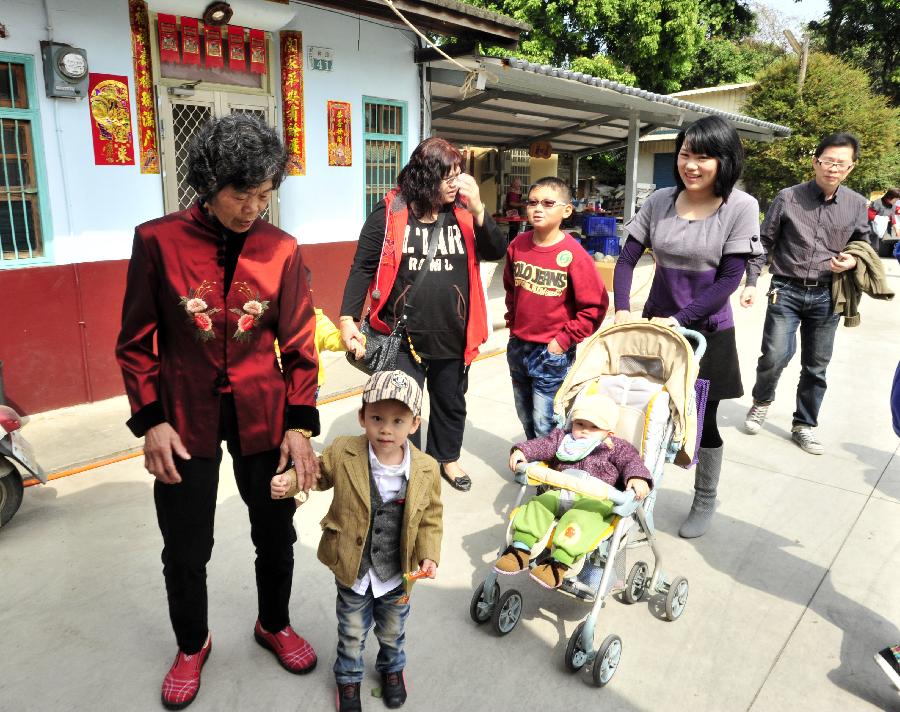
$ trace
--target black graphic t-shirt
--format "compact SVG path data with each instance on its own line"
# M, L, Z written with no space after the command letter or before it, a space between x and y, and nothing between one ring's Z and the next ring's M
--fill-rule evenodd
M452 207L448 205L434 258L416 297L416 302L409 316L408 331L415 349L422 357L432 359L461 359L464 350L469 304L469 283L466 246ZM369 216L361 232L358 249L345 291L340 314L356 316L362 308L367 287L374 276L383 243L385 224L385 207L380 203ZM427 256L433 225L419 222L410 210L398 273L391 292L380 313L382 320L393 327L401 314L409 291L423 266ZM474 230L480 258L497 259L504 254L505 236L487 214L482 225Z

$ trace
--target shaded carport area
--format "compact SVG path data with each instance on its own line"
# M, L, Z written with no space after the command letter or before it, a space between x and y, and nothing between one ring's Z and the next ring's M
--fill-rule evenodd
M626 146L626 184L624 214L625 221L634 214L637 179L638 143L640 137L658 128L680 128L708 115L719 116L733 125L743 139L763 141L789 136L791 131L788 127L659 94L584 74L513 58L464 57L456 59L431 62L425 71L430 90L431 132L458 144L507 149L527 147L536 142L550 141L554 153L570 153L574 158L573 176L577 184L577 158Z

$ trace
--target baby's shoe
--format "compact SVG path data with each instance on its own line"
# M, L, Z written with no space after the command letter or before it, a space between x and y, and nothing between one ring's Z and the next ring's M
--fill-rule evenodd
M563 576L569 567L554 559L550 559L548 563L537 566L533 568L530 574L538 583L547 588L554 589L559 588L563 581Z
M516 574L528 568L529 560L529 552L510 545L495 563L494 570L501 574Z

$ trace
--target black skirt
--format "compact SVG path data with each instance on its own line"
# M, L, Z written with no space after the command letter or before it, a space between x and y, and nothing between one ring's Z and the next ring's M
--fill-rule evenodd
M710 380L709 400L722 400L742 397L744 392L741 378L734 327L713 332L699 331L707 340L707 349L700 362L698 378Z

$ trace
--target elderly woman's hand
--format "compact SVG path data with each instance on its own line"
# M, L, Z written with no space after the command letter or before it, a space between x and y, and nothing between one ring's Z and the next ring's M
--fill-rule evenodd
M300 490L306 492L315 485L319 475L319 464L310 442L303 434L289 429L285 434L280 449L281 455L276 471L281 473L291 461L297 474L297 480Z
M348 316L341 316L339 320L339 328L342 341L348 351L354 354L354 357L358 360L362 359L365 354L365 337L358 329L352 317Z
M144 452L145 460L145 467L151 475L164 484L176 484L181 482L181 478L176 468L173 455L185 460L190 459L190 455L183 444L178 434L169 423L163 422L147 430L145 434Z

